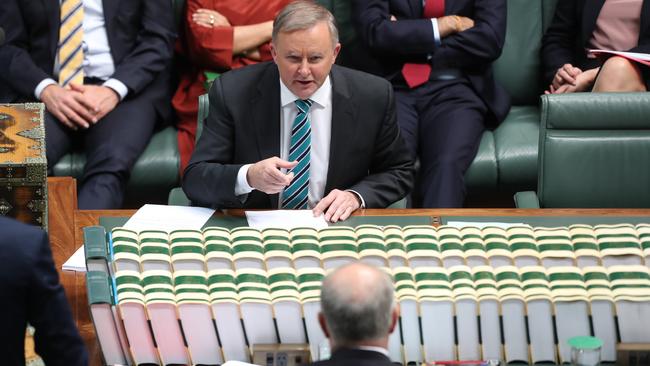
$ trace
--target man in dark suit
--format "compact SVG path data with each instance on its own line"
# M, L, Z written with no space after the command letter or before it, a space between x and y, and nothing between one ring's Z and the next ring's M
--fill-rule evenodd
M36 350L48 366L80 366L89 364L85 347L75 326L70 309L56 271L46 233L37 228L0 216L0 291L3 299L0 304L0 350L3 365L16 366L25 364L24 343L27 323L31 324L36 330L34 335Z
M47 158L50 169L73 145L81 144L87 157L79 191L79 209L121 208L126 183L133 165L148 143L156 122L171 117L170 100L171 91L169 66L173 52L174 28L171 1L121 0L2 0L0 4L0 24L6 31L6 42L0 49L0 102L43 102L47 110L45 118Z
M395 89L398 121L412 156L420 158L420 165L415 204L427 207L459 207L463 205L465 194L464 175L476 154L486 121L497 123L503 119L509 109L509 97L494 81L491 64L501 53L505 38L506 20L506 0L353 0L354 18L361 36L380 64L380 70L373 70L391 81Z
M394 299L393 283L389 276L378 269L362 263L359 262L341 267L328 275L323 282L321 292L321 305L322 311L319 315L319 322L325 334L329 339L332 354L330 359L314 363L319 366L357 366L368 365L379 366L392 364L388 356L388 344L389 336L394 330L398 321L399 309Z
M332 221L344 220L359 207L385 207L405 196L412 186L413 164L396 125L392 88L386 81L371 75L333 65L340 47L333 17L325 8L310 1L299 1L286 6L275 19L272 44L273 63L262 63L226 73L215 81L210 91L210 111L205 127L189 164L184 173L183 188L189 198L196 204L213 207L278 208L313 208L315 215L325 214L326 219Z

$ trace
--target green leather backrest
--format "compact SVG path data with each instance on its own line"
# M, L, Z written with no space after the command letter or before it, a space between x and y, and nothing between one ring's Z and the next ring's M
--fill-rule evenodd
M543 8L542 3L548 0L507 0L508 9L506 39L502 54L498 60L493 65L496 78L499 84L505 88L511 96L513 105L537 105L539 96L541 76L541 64L540 53L543 30Z
M551 23L553 16L555 12L555 8L558 0L542 0L543 11L542 15L543 23L543 30L545 31Z
M542 207L619 207L623 208L650 207L650 93L577 93L565 95L542 95L542 117L540 135L538 194Z

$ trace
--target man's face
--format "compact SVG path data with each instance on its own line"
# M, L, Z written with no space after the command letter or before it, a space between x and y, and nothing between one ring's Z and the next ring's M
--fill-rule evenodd
M333 47L327 22L320 22L308 29L291 32L281 32L277 35L276 40L271 49L274 60L278 67L281 79L291 92L301 99L307 99L323 84L333 65L340 49L340 43Z

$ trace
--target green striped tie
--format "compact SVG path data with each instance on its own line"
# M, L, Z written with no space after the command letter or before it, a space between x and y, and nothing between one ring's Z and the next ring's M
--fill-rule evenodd
M61 4L60 13L60 26L58 52L60 68L59 75L59 84L64 86L70 83L83 84L83 78L84 78L82 66L83 62L83 52L82 48L83 36L83 24L84 12L82 0L63 0Z
M282 208L287 209L308 209L309 177L311 141L311 128L310 123L309 110L312 104L312 100L296 100L295 103L298 109L298 113L293 123L291 137L289 155L289 161L298 161L297 165L289 171L295 174L289 186L284 190L282 198Z

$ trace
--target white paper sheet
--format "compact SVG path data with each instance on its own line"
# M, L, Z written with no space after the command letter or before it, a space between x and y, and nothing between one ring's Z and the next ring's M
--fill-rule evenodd
M445 225L457 228L470 227L475 227L481 229L489 226L503 228L501 229L506 229L515 226L526 225L522 223L515 223L493 222L478 222L456 221L450 221Z
M67 271L86 272L86 268L84 250L83 244L81 247L77 249L73 255L62 265L62 270Z
M182 206L161 205L145 204L125 223L124 228L138 232L142 230L160 230L168 232L180 229L187 229L200 230L215 211L207 208ZM66 271L86 272L85 258L83 245L63 264L62 269Z
M160 230L168 232L180 229L200 230L207 221L214 213L213 209L198 207L161 205L145 204L125 223L124 228L138 232L142 230Z
M588 52L592 54L608 54L615 55L630 59L650 66L650 54L644 53L626 52L610 50L596 49L590 49Z
M327 227L328 225L323 215L315 218L311 210L275 210L271 211L245 211L249 226L256 229L261 230L268 228L280 228L289 230L298 227L308 227L318 229Z

